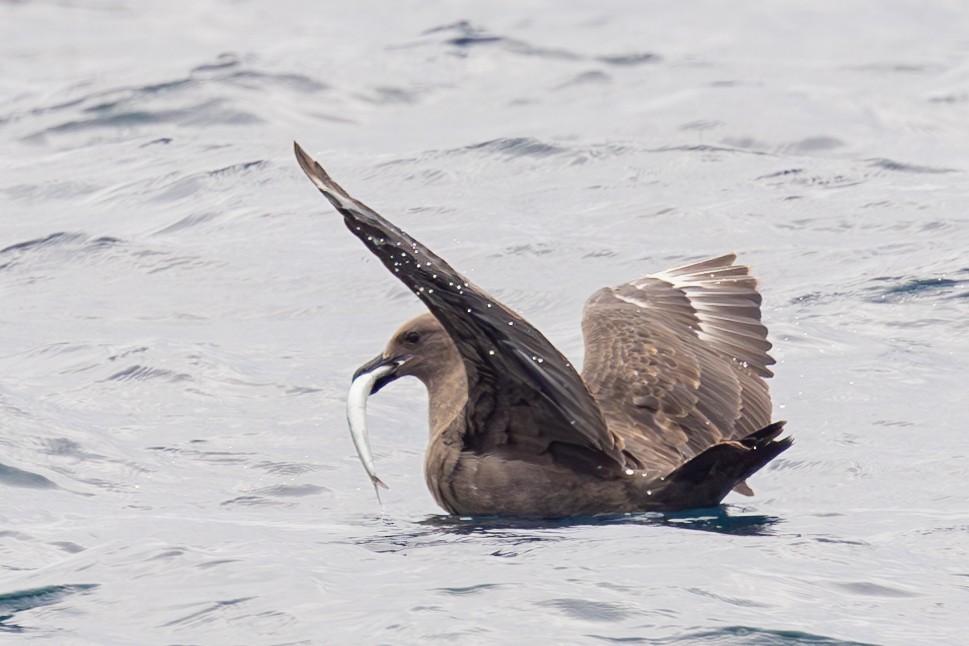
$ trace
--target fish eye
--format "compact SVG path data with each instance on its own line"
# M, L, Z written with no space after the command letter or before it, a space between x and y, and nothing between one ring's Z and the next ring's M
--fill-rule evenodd
M420 340L420 335L417 331L412 331L405 334L403 338L406 343L411 344L417 344Z

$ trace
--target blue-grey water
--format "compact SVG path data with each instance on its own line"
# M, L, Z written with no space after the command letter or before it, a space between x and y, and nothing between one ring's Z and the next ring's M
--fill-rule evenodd
M876 644L967 643L969 619L969 5L961 1L645 2L283 1L0 1L0 641L60 644ZM701 257L736 251L760 278L777 366L772 384L777 418L787 419L796 445L752 480L756 498L730 496L718 511L587 523L518 524L448 519L427 494L422 475L426 398L418 383L399 382L370 400L370 429L380 475L390 486L379 506L345 429L344 396L353 369L380 351L393 329L422 306L373 259L303 176L291 155L296 138L346 186L537 325L568 356L581 360L580 310L593 290Z

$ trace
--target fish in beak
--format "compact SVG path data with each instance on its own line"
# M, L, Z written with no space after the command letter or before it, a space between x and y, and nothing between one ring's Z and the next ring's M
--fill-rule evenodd
M353 376L353 382L365 374L371 373L380 368L388 368L389 372L381 370L381 375L375 381L369 394L373 394L377 392L386 385L394 381L401 376L397 372L399 368L411 358L409 355L388 358L381 354L357 368Z
M382 354L359 368L354 374L347 398L347 417L352 439L360 460L372 482L379 501L379 488L388 488L377 475L373 461L366 421L366 404L368 396L400 376L397 371L411 357L407 356L385 358Z

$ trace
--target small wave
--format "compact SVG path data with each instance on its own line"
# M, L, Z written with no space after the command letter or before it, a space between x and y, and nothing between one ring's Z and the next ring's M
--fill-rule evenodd
M50 545L59 549L69 554L77 554L83 552L87 548L70 541L55 541L50 543Z
M172 124L184 127L221 125L240 126L256 125L264 123L263 119L251 112L227 106L229 102L222 99L214 99L197 103L184 108L147 110L119 110L86 119L75 119L51 126L26 136L24 140L32 140L49 134L70 133L94 129L124 132L124 129L141 126ZM131 137L126 134L125 138Z
M678 129L682 131L701 131L699 132L715 129L724 126L724 122L714 119L699 119L701 120L690 121L679 126Z
M495 46L500 47L512 54L557 59L576 60L585 58L575 53L565 50L540 47L532 45L524 41L490 33L486 30L476 26L466 20L456 22L433 28L424 32L424 36L442 34L448 35L442 42L456 50L459 56L467 56L467 50L484 46Z
M156 139L149 141L141 145L142 148L150 146L159 145L165 145L169 144L173 142L173 138L169 137L161 137Z
M268 499L264 497L252 495L244 495L221 502L220 506L224 507L239 506L251 507L266 506L288 506L288 504L279 501Z
M49 479L42 475L20 469L0 463L0 484L11 487L15 487L37 489L60 489L59 486Z
M302 74L288 73L269 73L250 68L245 68L243 60L234 53L223 53L217 57L214 62L201 64L192 69L188 80L199 79L203 78L223 82L239 84L255 88L262 88L268 84L283 84L310 93L320 91L328 88L328 86Z
M796 460L785 458L779 458L771 463L771 471L782 471L786 470L799 471L817 472L825 470L829 465L822 461Z
M703 630L688 633L662 640L651 641L655 644L713 644L717 646L777 646L800 645L835 646L875 646L870 643L842 640L796 630L776 630L745 626L729 626L712 630Z
M723 603L740 607L767 608L771 606L766 603L753 601L746 598L730 596L726 596L722 594L718 594L706 589L698 588L689 588L685 590L692 594L716 600Z
M42 450L45 454L53 456L66 457L77 459L83 459L90 456L82 447L78 442L63 437L44 439L44 448Z
M851 175L838 174L824 175L813 175L809 176L798 174L792 179L792 183L805 186L809 186L813 188L834 189L840 189L860 185L868 181L868 175L858 177Z
M630 66L636 66L644 64L653 64L662 61L661 56L648 52L642 52L629 54L601 56L595 59L610 65L627 67Z
M269 163L264 160L255 160L257 161L243 162L210 171L207 174L212 177L217 177L228 176L233 177L246 174L254 169L258 169L262 170L268 167Z
M251 493L259 496L278 497L298 497L311 496L331 493L331 490L321 486L309 484L304 484L300 485L277 485L256 490Z
M173 372L168 370L140 365L134 365L115 373L108 377L107 381L147 381L157 379L161 379L172 383L184 381L192 381L192 377L186 374Z
M525 244L513 245L505 248L501 251L490 256L490 257L495 258L506 256L542 256L554 253L555 248L550 245L543 243L537 243L531 244L527 243Z
M11 122L33 117L43 117L69 111L79 112L82 117L55 124L26 136L25 140L35 139L48 134L98 128L110 128L168 123L183 125L206 125L213 124L242 125L262 123L262 119L252 112L225 107L226 101L221 98L178 109L143 109L147 101L168 100L173 96L197 96L203 92L203 86L215 84L264 91L271 85L281 86L305 94L320 92L329 88L324 84L302 74L266 72L246 66L234 54L222 54L214 62L197 65L182 77L138 85L128 85L95 91L78 97L6 116L0 122Z
M477 151L501 154L518 157L545 157L565 153L568 149L545 143L533 138L523 137L525 138L501 138L467 146L459 150L468 151Z
M426 90L405 89L405 88L389 86L380 86L373 89L373 95L361 97L374 104L395 105L411 104L415 103Z
M101 188L95 184L50 177L45 177L37 183L15 185L0 189L1 193L15 200L27 202L39 202L53 200L61 200L72 201L78 198L90 195L96 192Z
M731 146L719 146L706 144L688 145L666 146L650 150L650 152L696 152L705 153L716 152L748 154L759 155L767 155L769 153L754 149L758 142L748 139L727 140L727 143Z
M757 177L756 180L771 179L782 177L789 177L795 175L801 174L804 170L800 168L794 168L792 169L787 169L771 173Z
M301 74L270 73L253 70L242 70L219 79L223 82L265 91L266 86L277 85L292 89L302 93L309 94L320 92L329 89L328 85Z
M652 52L631 52L593 56L584 55L570 50L537 46L525 41L493 33L466 20L435 27L424 32L423 36L444 35L443 43L459 51L459 55L464 56L473 48L490 47L499 47L510 53L525 56L574 61L587 60L615 67L630 67L661 62L662 57Z
M501 37L484 35L484 30L476 27L466 20L461 20L456 22L431 28L423 32L423 35L455 33L457 35L451 39L459 42L455 43L460 46L482 42L495 42L501 40Z
M899 162L885 158L878 158L870 160L872 166L896 172L901 172L921 174L941 174L959 172L957 169L923 166Z
M220 214L215 212L208 212L193 214L182 218L170 225L164 227L154 232L154 235L164 235L174 233L182 230L191 228L204 223L217 219Z
M237 185L238 178L252 174L257 176L269 167L269 162L263 160L245 161L211 170L200 171L182 175L171 174L162 179L153 181L146 189L151 191L151 201L162 203L169 203L185 200L196 200L198 194L211 192L227 185ZM222 214L220 212L209 211L202 213L194 213L181 219L176 223L160 230L155 233L170 232L217 217Z
M135 267L152 273L183 265L193 269L206 265L197 259L175 256L165 252L133 247L125 240L109 236L101 236L93 237L87 234L78 232L57 232L45 236L10 245L0 250L0 271L14 269L22 265L29 265L33 263L54 263L58 265L82 263L86 264L117 260L120 256Z
M212 451L203 451L191 449L184 449L175 447L155 446L149 446L148 450L181 455L205 462L232 464L242 463L247 462L254 453L244 452Z
M334 467L326 467L319 465L282 462L261 462L252 466L255 468L261 469L273 475L285 475L290 476L320 470L332 470Z
M57 232L46 236L11 245L0 250L0 255L27 252L67 243L75 242L87 238L83 234L77 233Z
M796 153L807 153L821 151L828 151L843 147L845 146L845 142L837 138L825 136L815 136L806 138L789 145L786 149Z
M953 104L969 102L969 93L953 93L947 94L937 95L929 98L928 101L932 103L940 103Z
M536 605L557 610L569 618L589 622L618 622L638 614L622 604L591 601L583 599L564 598L540 602Z
M946 70L941 64L915 63L873 63L871 64L850 66L843 68L851 71L885 73L904 73L909 74L932 73L940 73Z
M25 627L16 624L8 623L15 613L26 611L58 603L71 595L87 593L99 587L98 584L68 584L66 585L55 585L21 590L0 594L0 632L16 633L25 632Z
M428 151L422 155L420 159L404 159L384 163L383 166L407 166L419 163L426 164L428 160L471 154L483 154L499 158L544 159L556 158L564 165L576 165L586 163L591 159L599 160L624 156L636 151L628 145L610 142L594 143L582 146L570 147L556 143L551 143L530 137L505 137L468 145L458 148ZM408 180L418 178L429 183L439 180L444 171L437 170L431 171L424 170L406 176ZM441 213L447 212L437 207L435 212Z
M25 115L11 115L5 119L11 121L57 114L64 111L76 110L76 117L54 123L25 135L23 141L43 140L45 136L99 130L119 130L166 125L189 127L218 125L243 126L262 124L264 120L237 100L220 97L196 102L180 107L144 108L145 102L172 101L172 97L160 97L167 93L180 93L188 97L212 92L212 90L193 87L207 82L265 91L268 85L283 85L297 92L307 94L325 90L326 86L310 78L297 75L280 75L251 71L241 71L221 78L190 78L144 86L120 88L97 93L71 101L33 110ZM163 141L157 138L152 141Z
M868 302L881 303L899 303L928 298L958 298L966 295L962 290L969 284L969 280L951 278L939 276L928 278L910 278L906 279L899 277L891 278L885 277L874 280L878 281L896 283L887 287L869 288L876 293L868 298ZM953 293L958 289L960 293Z
M612 82L612 77L601 71L593 70L580 73L568 81L556 86L557 90L576 86L597 85L603 85Z
M452 595L457 595L461 596L478 594L486 591L508 587L501 584L479 584L475 585L458 587L452 587L438 588L437 591Z
M238 67L240 63L240 59L234 53L223 53L218 56L214 62L201 64L193 68L191 72L193 75L225 70Z
M204 608L190 613L186 615L162 624L163 627L172 627L182 625L201 625L217 620L216 617L224 612L227 608L242 604L255 599L255 597L242 597L217 601L205 604Z
M881 584L868 581L855 581L853 582L833 582L833 585L854 594L865 596L869 596L887 598L912 598L920 596L919 594L893 585Z
M168 253L134 246L123 240L108 236L93 237L80 232L57 232L46 236L14 244L0 250L0 271L24 271L56 265L60 271L65 266L88 265L119 262L149 274L174 269L195 270L208 264L197 259L177 256Z

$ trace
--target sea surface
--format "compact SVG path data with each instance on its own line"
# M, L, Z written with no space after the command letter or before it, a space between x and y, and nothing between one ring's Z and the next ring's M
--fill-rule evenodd
M282 644L969 644L969 4L959 0L553 2L226 0L1 0L0 5L0 642L70 645ZM380 351L394 329L423 306L354 239L294 163L295 138L340 182L536 325L570 358L581 361L581 304L594 289L732 250L759 276L777 364L772 382L776 419L786 419L796 445L752 479L753 499L732 494L719 509L582 522L521 523L451 518L435 506L422 478L427 399L420 385L403 379L370 400L369 419L378 472L390 487L379 504L347 435L344 400L352 371Z

